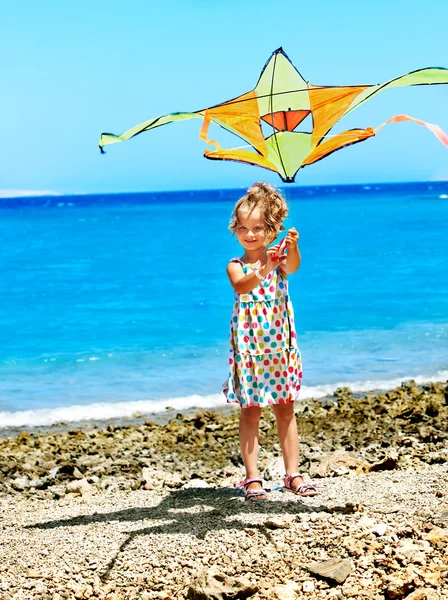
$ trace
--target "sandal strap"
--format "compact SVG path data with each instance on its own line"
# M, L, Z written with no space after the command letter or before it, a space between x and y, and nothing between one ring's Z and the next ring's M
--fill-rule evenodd
M267 497L267 492L263 489L258 489L256 490L249 490L245 492L245 499L247 500L254 497L263 497L263 498Z
M246 478L246 479L238 483L235 483L234 486L235 488L246 487L252 483L258 483L262 484L262 479L258 478Z
M284 480L284 486L288 489L292 489L291 484L294 479L298 477L302 477L303 479L303 475L299 473L292 473L289 475L285 475Z
M317 491L317 488L315 484L311 483L305 483L301 485L300 485L297 490L299 494L301 494L307 491Z

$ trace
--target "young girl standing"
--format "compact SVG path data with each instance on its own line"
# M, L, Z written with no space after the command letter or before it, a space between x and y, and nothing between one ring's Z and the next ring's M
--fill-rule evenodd
M273 405L285 467L284 488L302 496L316 495L317 491L314 484L305 482L298 470L299 447L297 427L294 411L294 401L298 399L302 376L301 357L297 344L292 305L288 294L287 275L297 271L301 260L298 244L299 235L295 228L289 229L285 239L288 250L286 255L282 249L279 256L280 243L267 248L285 228L281 224L288 214L287 204L279 192L269 184L258 182L253 185L235 206L229 228L233 231L244 250L243 256L230 260L227 271L230 282L235 291L235 299L230 327L230 374L222 389L228 402L237 402L241 405L240 422L240 446L247 478L237 486L244 488L246 498L267 499L257 468L259 424L262 406Z

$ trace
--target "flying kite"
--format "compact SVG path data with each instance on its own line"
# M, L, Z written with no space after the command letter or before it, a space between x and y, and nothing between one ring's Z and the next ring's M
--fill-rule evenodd
M148 120L119 135L104 133L100 136L99 147L104 154L104 146L129 139L149 130L174 122L197 118L203 119L200 138L216 149L205 149L204 156L209 159L230 160L255 165L278 173L284 182L292 183L300 168L314 163L347 146L372 138L386 124L405 121L412 121L424 126L434 133L443 144L448 147L448 136L439 126L404 115L396 115L376 128L352 129L335 134L329 134L333 127L346 115L381 91L394 87L448 83L448 68L425 68L411 72L382 84L349 86L317 86L305 81L281 48L275 50L265 65L254 89L233 99L199 111L174 113ZM209 126L211 122L238 136L247 144L239 148L223 149L216 141L208 139ZM309 115L312 123L311 131L301 131L297 129ZM266 136L262 130L270 130Z

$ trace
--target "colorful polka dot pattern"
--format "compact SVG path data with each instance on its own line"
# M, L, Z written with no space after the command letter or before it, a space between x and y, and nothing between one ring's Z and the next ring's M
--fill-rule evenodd
M236 402L245 407L294 402L298 398L302 376L301 356L297 344L293 309L288 295L287 280L277 268L253 290L246 294L236 294L230 325L229 377L222 387L228 403ZM252 265L246 265L239 259L231 259L241 263L245 274L253 271Z

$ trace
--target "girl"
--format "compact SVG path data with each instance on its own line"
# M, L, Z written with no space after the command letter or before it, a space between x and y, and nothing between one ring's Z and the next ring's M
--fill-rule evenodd
M315 495L317 491L314 484L306 482L298 472L298 436L293 402L298 398L302 376L301 357L296 338L293 309L288 295L287 274L292 274L299 268L301 258L297 243L299 235L295 228L289 229L285 239L289 253L278 255L280 244L267 248L285 228L281 225L288 212L286 202L279 192L269 184L257 182L253 185L235 206L229 228L233 231L244 250L242 257L232 259L227 268L228 277L236 293L230 327L230 374L222 389L228 402L237 402L241 405L240 422L240 446L247 478L236 486L244 488L246 498L266 499L267 495L258 476L257 466L259 423L262 406L273 405L286 473L284 480L285 489L303 496Z

